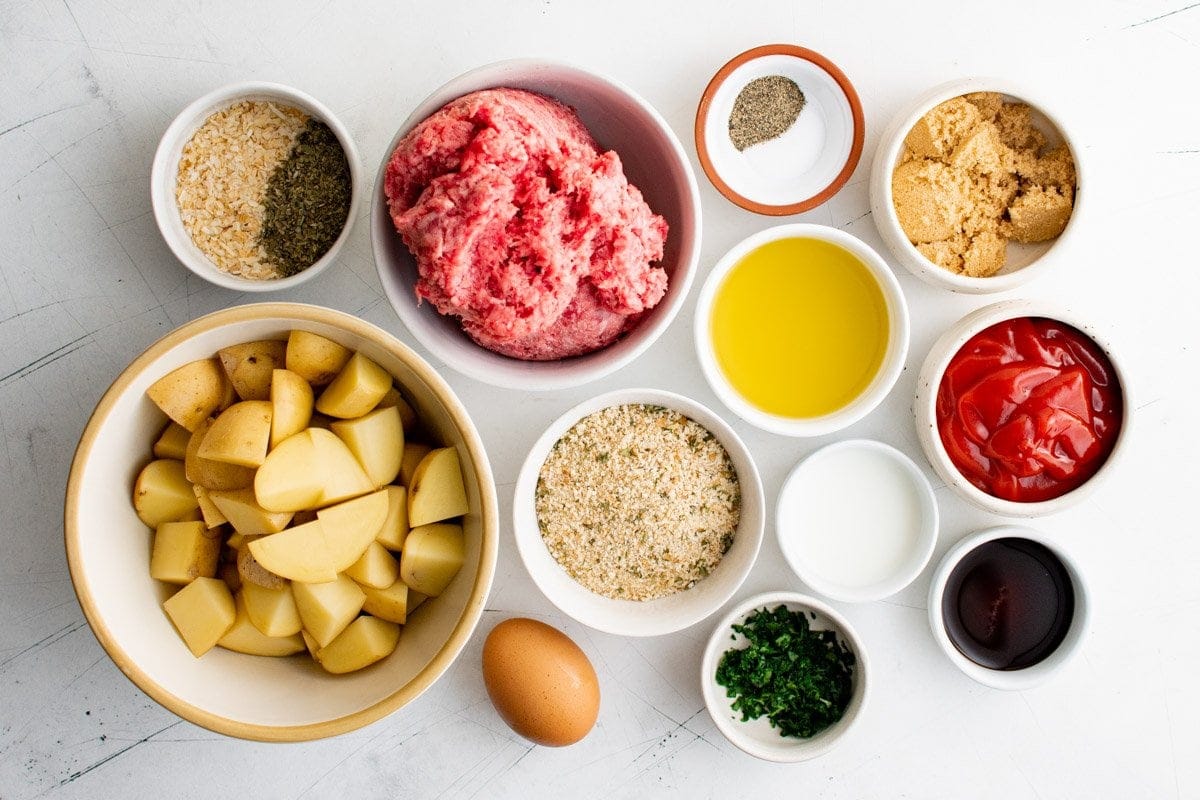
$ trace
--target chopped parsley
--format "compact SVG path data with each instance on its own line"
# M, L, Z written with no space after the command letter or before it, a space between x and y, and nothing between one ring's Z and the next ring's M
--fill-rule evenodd
M851 678L856 657L838 638L836 632L828 630L812 630L804 612L792 612L782 604L771 610L763 607L749 615L743 624L732 626L734 632L746 638L748 646L741 649L729 649L723 654L716 672L717 683L726 688L727 696L735 698L731 708L741 712L743 721L765 716L784 736L809 738L837 722L844 714L852 693Z

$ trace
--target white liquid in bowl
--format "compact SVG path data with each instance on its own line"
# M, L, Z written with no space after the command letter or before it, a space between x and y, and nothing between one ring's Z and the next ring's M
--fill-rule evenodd
M924 568L936 539L937 512L930 485L912 462L897 450L877 442L858 440L837 443L815 452L795 469L784 484L779 503L778 534L784 555L798 575L813 588L838 600L857 601L881 598L900 590Z

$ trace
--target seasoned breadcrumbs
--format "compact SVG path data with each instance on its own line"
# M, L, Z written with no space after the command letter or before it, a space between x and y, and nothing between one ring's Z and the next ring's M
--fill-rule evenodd
M741 496L736 471L725 449L707 429L679 413L660 406L631 404L607 408L581 419L556 444L540 470L535 505L542 536L551 554L576 581L597 594L619 599L650 600L689 588L713 571L731 545L739 521Z
M263 196L269 180L275 170L288 156L300 132L304 130L310 117L298 109L265 101L242 101L210 115L183 147L178 167L176 197L182 222L197 247L222 271L245 278L260 280L281 277L278 269L268 260L260 242L263 224Z

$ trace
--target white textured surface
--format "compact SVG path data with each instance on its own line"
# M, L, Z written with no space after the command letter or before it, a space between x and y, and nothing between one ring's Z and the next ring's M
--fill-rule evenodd
M1004 4L1003 8L961 3L662 2L240 3L224 0L167 10L154 3L6 0L0 3L0 679L0 797L499 797L798 796L831 798L1200 797L1200 690L1193 672L1200 655L1200 542L1195 521L1198 373L1196 222L1200 217L1200 111L1194 96L1200 53L1200 8L1183 0ZM94 643L71 591L61 543L61 502L71 453L89 412L116 373L151 341L194 315L252 299L200 282L171 257L149 214L148 173L157 139L180 107L218 84L246 79L282 81L314 94L347 122L371 173L397 125L428 91L468 68L500 58L533 55L567 59L610 74L638 90L665 115L690 150L694 106L712 73L734 53L772 41L793 41L828 55L856 82L868 127L865 155L848 187L802 220L843 227L883 251L867 210L866 171L882 125L911 96L957 75L996 74L1036 86L1078 133L1090 165L1087 213L1064 269L1009 296L1067 299L1107 332L1134 372L1138 410L1131 453L1110 481L1082 506L1034 524L1057 535L1086 568L1096 599L1095 625L1081 656L1057 679L1028 693L1002 693L974 684L947 661L930 637L923 608L929 568L908 590L885 602L840 607L867 643L877 681L861 724L835 752L797 768L758 763L724 741L704 711L697 668L710 623L650 641L593 633L562 617L534 588L505 529L496 584L480 632L448 675L420 700L386 720L335 740L295 745L250 744L223 738L180 721L135 690ZM504 727L486 699L477 663L483 634L501 618L526 614L562 627L590 654L604 694L598 727L583 743L562 751L530 747ZM719 410L694 361L691 298L678 319L648 354L595 386L536 396L447 375L474 415L491 453L506 518L512 481L527 449L547 423L571 405L605 389L644 385L679 391ZM947 295L903 273L914 322L908 369L881 408L840 435L880 438L922 461L908 410L917 366L939 331L985 299ZM371 259L364 209L339 264L287 297L355 312L411 341L382 297ZM733 208L701 180L706 224L701 278L726 248L772 221ZM725 413L758 458L769 505L794 462L833 437L801 442L763 433ZM759 561L738 598L769 589L802 589L783 562L770 525ZM967 532L998 521L939 489L944 522L935 560Z

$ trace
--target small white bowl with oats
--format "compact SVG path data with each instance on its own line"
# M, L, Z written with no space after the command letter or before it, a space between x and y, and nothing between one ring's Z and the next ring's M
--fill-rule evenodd
M157 149L151 170L151 199L156 222L171 252L192 272L211 283L236 291L259 292L283 290L310 281L332 264L348 238L360 205L364 184L358 151L346 127L317 99L285 85L261 82L242 82L221 87L195 100L181 111L166 130ZM325 216L325 233L306 248L320 256L303 267L295 260L305 248L292 233L298 229L314 230L312 214L270 239L282 248L264 247L264 200L268 185L284 162L295 163L295 145L309 120L325 124L345 157L345 170L337 170L336 179L348 178L349 194L309 196L328 215L346 211L339 229ZM328 186L328 173L306 183ZM292 182L279 196L290 196L297 183ZM320 142L326 147L332 144L323 130ZM180 164L186 156L190 167L181 171Z
M636 388L608 392L579 404L554 421L533 446L518 476L513 505L515 538L521 558L538 588L565 614L599 631L628 636L658 636L691 626L720 609L740 587L755 562L763 536L765 503L759 473L747 448L733 430L710 409L686 397L661 390Z

